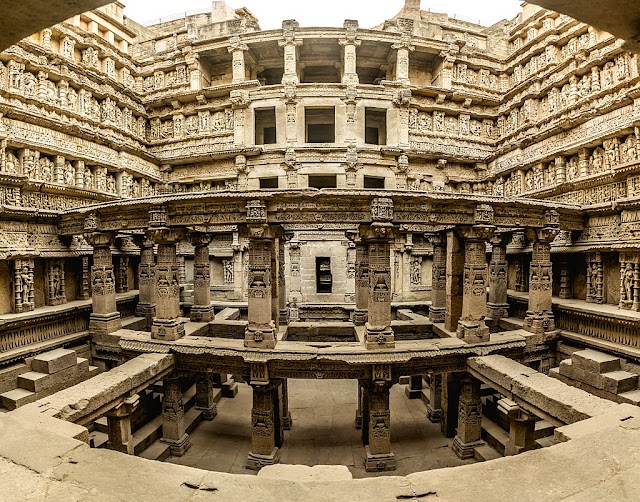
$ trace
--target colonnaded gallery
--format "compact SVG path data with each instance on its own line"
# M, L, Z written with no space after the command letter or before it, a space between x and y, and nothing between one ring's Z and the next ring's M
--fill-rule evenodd
M422 9L419 0L406 0L399 13L371 29L349 19L339 28L304 27L285 19L281 29L263 31L252 12L216 1L207 9L146 27L125 17L118 1L34 33L0 53L0 421L0 500L515 500L632 500L637 498L640 433L640 59L611 34L526 2L519 16L487 27Z

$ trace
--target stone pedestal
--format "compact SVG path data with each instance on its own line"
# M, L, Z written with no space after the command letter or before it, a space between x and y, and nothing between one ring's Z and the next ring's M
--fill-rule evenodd
M427 418L433 423L439 423L442 419L442 405L441 401L442 385L442 376L439 374L431 374L428 379L429 387L429 403L427 406Z
M194 247L194 304L191 309L190 316L191 321L196 322L209 322L213 320L214 316L214 311L211 302L211 292L209 246L212 239L211 235L200 233L194 233L189 236L190 240Z
M473 227L463 227L459 229L460 235L464 240L465 255L464 262L464 275L462 315L457 327L457 336L468 343L478 343L488 341L490 336L489 329L485 323L487 309L486 304L487 270L486 253L486 241L491 238L494 230L493 226L478 225Z
M134 443L132 438L131 421L131 416L139 404L139 395L132 395L106 414L108 425L108 440L107 447L112 450L131 455L134 455Z
M509 418L509 438L505 446L505 456L517 455L525 451L529 451L537 448L535 440L535 429L536 417L523 410L514 402L506 398L499 400L498 405L499 409L506 413Z
M158 255L155 270L155 290L156 314L151 328L152 338L169 341L178 339L184 336L184 325L180 318L180 300L179 269L176 252L176 243L185 238L185 231L163 227L157 227L147 230L148 237L158 244Z
M278 450L281 445L281 438L278 438L278 430L281 426L279 419L278 384L273 382L256 384L252 383L253 393L253 406L251 414L252 426L252 434L251 451L248 456L247 463L247 469L258 470L267 465L272 465L279 462Z
M90 333L95 334L108 334L121 329L120 313L116 309L116 297L114 267L112 261L111 246L114 241L114 235L110 233L93 232L85 235L85 239L94 249L94 259L91 271L92 295L93 310L90 316Z
M195 407L202 412L203 419L209 421L213 420L217 415L217 406L214 400L214 385L213 376L210 374L203 373L196 375L196 386Z
M144 238L138 242L140 249L140 263L138 269L139 302L136 308L136 316L145 317L147 321L147 328L150 329L153 322L153 317L155 317L155 304L154 300L155 288L155 261L153 248L154 244L150 239Z
M368 318L369 279L368 245L361 242L356 245L356 263L355 286L355 294L356 306L354 314L354 325L363 325L367 322Z
M558 233L558 228L544 228L536 230L529 230L526 235L533 243L532 261L530 266L529 283L529 301L528 308L523 329L538 334L554 331L555 327L554 317L552 311L552 266L550 252L550 244Z
M374 472L395 470L396 466L395 461L395 457L391 450L390 422L389 395L390 383L385 381L374 381L369 383L367 395L368 407L368 425L367 429L368 441L365 447L365 468L367 472Z
M410 399L420 399L422 395L422 386L423 380L422 375L414 375L410 377L409 384L405 388L405 392L406 396Z
M496 328L500 319L508 317L508 312L509 306L507 300L507 279L508 265L506 255L506 247L510 238L510 234L501 233L496 235L491 239L492 249L492 253L489 268L489 292L487 304L487 316Z
M480 397L480 381L468 375L462 378L458 412L458 420L457 431L452 448L460 459L474 458L474 449L485 444L481 437L481 427L482 405Z
M183 456L190 446L190 441L185 429L184 412L182 397L181 382L180 378L173 376L168 376L163 381L163 397L162 401L163 419L162 427L163 431L163 437L161 441L170 445L171 455L178 456Z
M429 319L434 323L441 323L445 321L445 316L447 299L446 280L446 260L447 256L446 247L447 240L440 234L432 234L428 238L433 247L432 276L432 288L431 305L429 309Z

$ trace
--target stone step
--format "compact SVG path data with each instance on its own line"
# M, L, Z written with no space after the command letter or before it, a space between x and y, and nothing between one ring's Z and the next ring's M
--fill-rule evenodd
M139 429L133 434L134 448L134 455L140 455L155 443L159 439L162 437L162 416L159 415Z
M108 434L108 421L106 416L104 416L94 421L93 426L94 424L94 430L101 433Z
M535 439L541 439L549 436L553 436L555 428L556 427L544 420L538 420L535 425L535 429L534 436Z
M502 455L498 451L488 444L483 445L474 449L474 459L479 462L486 461L494 460L498 458L502 458Z
M93 448L106 448L108 440L108 434L101 432L95 431L89 434L90 446Z
M25 389L36 393L44 391L54 387L62 386L67 382L71 381L86 375L89 373L89 360L82 358L77 358L74 351L70 351L74 354L76 365L59 370L54 373L47 373L32 371L19 375L17 380L19 388Z
M601 352L590 349L583 350L574 352L571 356L571 360L576 367L591 373L601 374L621 370L621 363L620 358Z
M618 396L623 402L631 404L638 406L640 405L640 390L636 389L631 391L625 392L618 394Z
M33 372L51 374L55 373L73 366L76 364L77 354L74 350L59 348L36 356L31 359L31 368Z
M535 441L537 445L541 448L549 447L554 445L554 435L546 437L540 438Z
M163 461L167 459L170 455L170 448L168 444L164 443L159 440L157 440L149 447L142 452L139 456L146 459L159 461Z
M630 372L620 370L620 371L607 372L602 374L603 390L616 394L636 390L638 389L638 375Z
M3 407L11 411L19 407L34 401L37 400L37 395L33 392L19 388L7 392L0 395L0 401Z
M240 320L241 316L240 309L228 307L215 314L215 320Z
M482 438L502 455L504 455L506 444L509 438L509 434L503 429L500 426L483 416L482 419Z

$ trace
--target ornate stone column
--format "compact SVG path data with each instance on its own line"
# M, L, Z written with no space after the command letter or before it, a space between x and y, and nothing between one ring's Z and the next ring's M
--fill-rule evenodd
M17 313L32 311L35 307L34 294L34 260L29 257L24 259L16 259L14 262L14 312Z
M403 29L399 43L393 44L391 48L396 50L396 76L395 80L401 83L409 85L410 84L409 77L409 53L415 50L415 47L412 42L413 21L403 19L403 24L406 25Z
M136 394L127 398L113 409L106 414L108 426L108 441L107 446L109 449L130 455L134 455L134 442L132 437L131 422L131 416L139 404L139 396Z
M201 233L191 233L188 238L194 247L194 304L191 309L190 319L194 322L210 322L214 317L214 311L211 302L211 293L209 245L212 239L211 234Z
M203 419L209 421L213 420L217 414L217 406L214 397L214 391L215 385L213 375L208 373L198 373L196 376L196 386L195 407L202 412Z
M498 233L491 239L492 249L492 253L489 268L489 292L487 306L487 315L496 325L500 319L508 317L508 313L509 305L507 299L507 282L508 264L506 254L506 248L510 238L510 233Z
M368 424L367 428L368 442L365 446L365 468L367 472L374 472L396 470L395 457L391 450L389 391L392 384L391 379L391 365L374 365L372 369L372 379L368 384L367 400L368 404Z
M95 334L108 334L116 331L121 328L120 312L117 312L114 269L112 261L111 247L114 242L114 234L107 232L98 232L98 216L91 213L85 220L85 239L93 248L93 265L91 271L92 297L93 310L90 316L90 333Z
M245 51L249 50L248 46L241 41L239 35L235 34L230 37L228 50L232 55L232 84L244 82L246 78L245 61Z
M461 389L459 401L457 433L452 444L452 448L460 459L474 458L474 449L485 444L481 437L481 419L482 403L480 397L480 381L470 375L466 375L462 378L461 385Z
M252 432L251 449L247 461L247 469L258 470L267 465L272 465L279 462L279 448L282 444L281 423L279 396L280 382L270 381L267 366L263 364L253 364L251 371L251 386L253 390L253 405L251 413Z
M125 293L129 291L128 277L129 259L127 255L122 254L119 258L118 264L117 277L117 282L116 293Z
M428 378L429 390L429 403L427 406L427 418L433 423L437 423L441 421L442 415L442 405L441 401L442 387L442 375L434 373L431 373Z
M593 253L587 253L586 287L587 289L586 298L586 302L600 304L604 303L603 290L603 266L601 254L598 251Z
M288 386L288 379L282 379L280 387L280 396L282 407L283 420L282 424L283 430L291 430L292 426L292 419L289 407Z
M359 78L357 72L356 51L357 47L361 45L361 41L357 39L359 25L357 20L344 20L344 27L346 31L345 37L339 40L339 44L344 47L344 52L343 56L344 62L342 80L342 84L350 84L357 85L359 82Z
M232 90L230 93L230 99L234 113L234 144L237 146L244 146L246 143L246 129L245 125L246 121L246 113L250 103L250 100L248 92L241 90ZM239 175L238 187L242 187L241 173L239 169L240 168L239 161L244 158L244 167L246 170L246 158L242 155L238 155L235 160Z
M140 263L138 269L139 302L136 308L136 316L147 318L147 328L150 329L155 315L155 303L154 299L155 289L155 269L154 246L153 241L145 237L139 237L137 243L140 248Z
M567 257L563 255L560 262L560 285L559 298L568 299L573 297L572 288L572 283L569 269L569 265Z
M356 245L356 262L355 285L355 296L356 306L354 314L354 325L365 325L368 319L369 282L369 272L368 249L368 245L361 240Z
M64 260L60 259L61 260L49 260L47 266L47 282L48 284L46 301L47 305L60 305L66 303L65 280Z
M285 271L285 239L281 236L277 241L278 260L277 261L278 266L277 279L277 298L276 298L278 309L278 323L285 325L289 323L289 310L287 306L287 287Z
M151 329L152 338L164 340L176 340L184 336L184 326L180 318L180 301L179 270L176 251L176 244L185 238L186 234L185 229L166 228L166 209L162 208L150 209L150 227L147 231L147 236L158 245L157 252L157 263L155 269L155 294L156 312Z
M162 401L163 419L162 427L163 431L163 437L161 441L170 445L171 455L178 456L183 456L190 446L190 436L186 433L184 417L185 413L182 399L181 380L177 375L173 374L163 378L163 397Z
M535 429L536 417L522 409L519 405L507 398L502 398L498 403L498 408L508 416L510 425L509 430L509 438L505 446L505 456L517 455L525 451L529 451L537 448L535 441Z
M91 298L90 289L90 284L91 276L89 266L89 256L82 256L82 266L81 287L81 291L80 295L82 300L87 300Z
M276 240L275 230L267 225L267 211L265 203L260 200L247 201L247 215L249 239L248 259L248 324L245 334L244 347L269 348L275 348L276 342L276 325L273 318L274 309L272 284L275 278L272 266L275 238Z
M556 184L560 185L566 182L566 158L562 156L558 156L555 160L556 176Z
M295 237L294 233L289 241L290 276L288 281L290 294L289 299L289 322L299 321L299 316L298 301L301 301L302 297L301 289L300 266L301 252L300 254L301 242Z
M446 259L446 295L445 318L445 330L452 332L457 331L458 326L458 322L462 314L463 276L464 274L464 252L459 239L455 231L451 230L447 232Z
M302 39L296 38L296 31L299 26L298 22L294 20L286 20L282 22L283 35L283 39L279 41L279 45L283 47L284 55L284 70L282 82L283 84L292 83L299 84L299 79L297 69L297 47L303 44Z
M391 245L395 232L392 222L393 216L393 199L377 198L372 201L372 217L373 223L367 227L361 227L361 237L368 243L369 278L368 320L365 326L365 344L367 349L379 349L396 347L393 332L391 328Z
M447 253L446 248L447 242L445 237L441 234L431 234L427 237L433 248L432 273L432 290L431 305L429 309L429 319L434 323L440 323L445 321L445 317L447 298L446 283L447 285L446 266Z
M492 237L495 227L488 225L478 225L471 227L463 227L459 228L459 234L464 240L465 253L462 306L462 314L458 324L457 335L467 343L478 343L488 341L490 334L484 320L487 312L486 297L487 275L486 242Z
M550 210L545 216L546 224L553 224L540 229L531 229L527 230L527 236L533 243L532 261L530 266L529 285L529 300L528 309L523 328L528 331L539 334L555 330L554 317L552 311L552 266L550 252L550 245L555 238L559 230L557 226L558 220L557 212Z

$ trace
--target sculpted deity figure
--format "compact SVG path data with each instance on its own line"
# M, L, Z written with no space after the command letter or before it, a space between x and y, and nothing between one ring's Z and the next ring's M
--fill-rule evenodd
M414 284L420 284L421 282L421 269L419 260L416 259L411 262L411 283Z
M21 270L19 275L22 286L21 299L23 304L25 303L29 303L29 296L33 286L33 282L28 265L24 265Z
M234 282L234 278L233 261L231 260L225 260L223 261L224 271L224 282L227 283L232 283Z
M633 301L633 296L634 274L633 267L631 263L627 263L624 274L623 281L623 287L626 301Z

